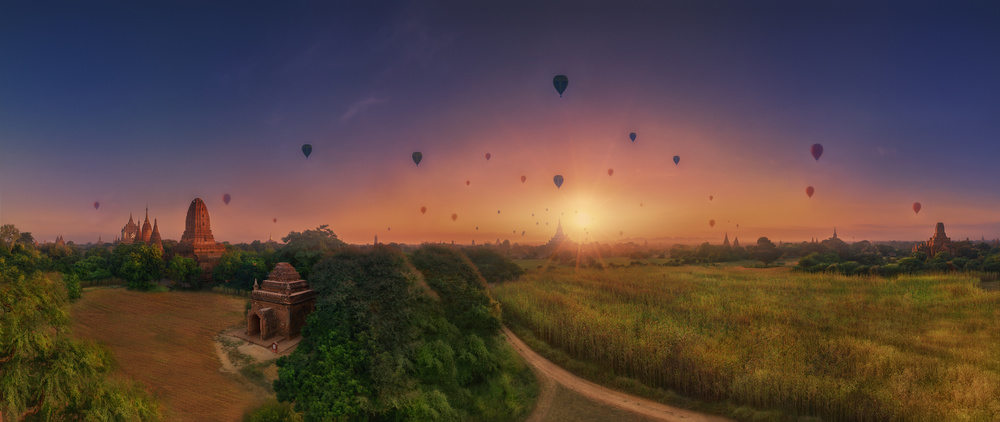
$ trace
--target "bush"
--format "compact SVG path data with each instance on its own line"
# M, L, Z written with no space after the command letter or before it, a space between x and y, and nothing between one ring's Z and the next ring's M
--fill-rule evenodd
M64 283L65 283L67 292L69 299L73 300L77 299L81 297L82 290L79 277L75 273L64 274L62 278Z
M523 269L515 263L494 250L483 247L476 248L466 248L464 251L466 255L478 269L483 278L489 283L494 283L515 280L525 273Z
M301 415L295 412L291 404L278 402L277 400L272 399L265 402L259 406L245 413L243 417L243 422L300 422L304 420Z

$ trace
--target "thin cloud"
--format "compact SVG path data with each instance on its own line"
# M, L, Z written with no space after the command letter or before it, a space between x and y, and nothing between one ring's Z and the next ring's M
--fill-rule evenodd
M388 100L372 96L352 104L340 118L340 120L345 122L350 120L357 115L357 114L374 105L385 103Z

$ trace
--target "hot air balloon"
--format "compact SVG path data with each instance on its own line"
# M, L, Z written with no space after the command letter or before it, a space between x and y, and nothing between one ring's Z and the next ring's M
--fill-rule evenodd
M609 177L613 175L614 171L613 169L608 169L608 173Z
M561 97L563 93L566 89L568 85L568 78L564 75L556 75L553 79L553 84L555 88Z
M526 176L522 175L520 179L522 183L525 183L526 180Z
M223 200L224 204L228 205L231 200L231 195L227 193L223 195Z
M812 145L810 150L813 157L818 161L820 157L823 153L823 146L817 143Z
M814 189L811 185L806 188L806 192L807 196L811 198L813 195L815 190Z
M643 207L645 205L642 203L640 203L640 207Z
M709 195L708 199L711 201L715 198L711 195Z
M918 214L922 207L920 203L918 202L914 202L912 206L912 208L916 215L917 214Z
M471 181L469 180L466 181L467 186L469 186L471 183Z
M563 176L559 175L555 175L557 176L554 176L553 180L558 189L560 188L564 181Z
M422 214L425 214L427 210L426 206L422 206L420 210Z
M412 154L412 158L416 165L418 166L422 159L422 153L420 152L415 152Z
M273 218L273 223L276 223L277 222L277 218Z
M478 226L476 226L475 229L478 230Z
M680 158L680 157L675 155L674 157L673 155L673 161L675 164L675 165L679 164Z
M486 160L489 161L491 157L491 154L490 153L486 153L485 156Z
M498 214L500 214L500 210L498 210Z
M99 209L100 205L100 203L95 201L93 204L93 205L95 209L95 210Z
M709 223L710 227L714 227L715 223L715 220L709 220Z
M522 231L522 236L524 236L526 232L527 231Z
M306 156L307 160L312 151L312 147L311 144L304 144L301 149L302 149L303 154Z
M623 231L620 231L620 236L623 236Z
M391 231L391 227L389 227L388 226L387 231Z
M454 221L456 221L458 217L457 214L452 214L451 219Z

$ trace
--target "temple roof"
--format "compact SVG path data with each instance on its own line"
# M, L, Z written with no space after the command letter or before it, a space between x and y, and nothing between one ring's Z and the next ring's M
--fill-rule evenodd
M268 276L268 280L277 281L296 281L301 280L300 274L296 271L294 267L287 262L282 262L277 264Z

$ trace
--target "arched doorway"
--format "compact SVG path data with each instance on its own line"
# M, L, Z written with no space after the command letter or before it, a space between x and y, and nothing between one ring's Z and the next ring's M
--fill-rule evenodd
M261 330L261 318L257 314L253 313L248 315L247 326L247 335L255 335L260 334Z

